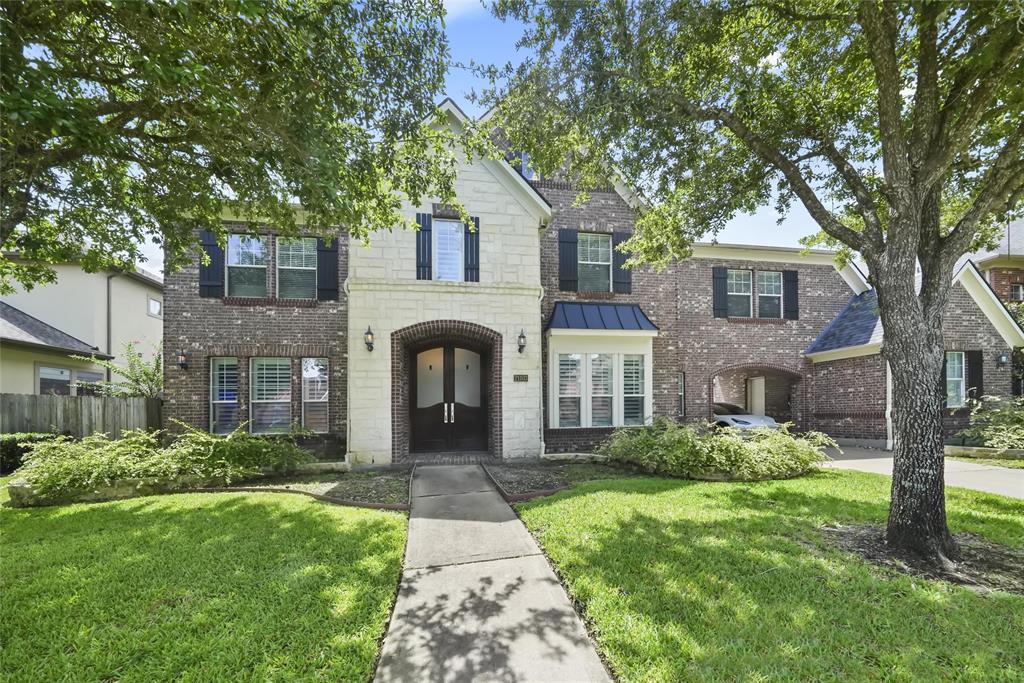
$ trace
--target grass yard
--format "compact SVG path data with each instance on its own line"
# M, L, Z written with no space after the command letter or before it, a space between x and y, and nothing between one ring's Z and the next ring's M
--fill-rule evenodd
M5 680L141 681L326 680L363 681L369 680L399 578L407 524L403 514L333 506L298 495L263 493L169 495L98 504L24 510L0 510L3 538L0 559L0 636Z
M513 495L560 488L594 480L630 478L641 475L623 467L598 463L534 463L497 464L487 465L487 469L495 480L499 482L506 492Z
M601 650L621 680L641 681L928 680L1024 680L1024 596L1001 592L981 593L947 583L921 579L872 565L827 544L818 529L822 524L885 523L890 478L855 472L829 471L794 480L749 484L709 483L651 478L588 483L517 507L554 562L575 599L582 603ZM947 491L949 518L953 532L970 532L1019 549L1024 543L1024 502L960 489Z
M1024 459L1018 458L985 458L963 457L957 457L947 456L947 458L961 462L972 464L982 464L1017 469L1024 469Z

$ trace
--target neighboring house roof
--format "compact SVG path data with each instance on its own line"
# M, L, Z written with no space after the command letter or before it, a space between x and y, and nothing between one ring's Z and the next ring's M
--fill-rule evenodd
M67 353L96 356L98 358L109 359L113 357L99 352L99 349L48 324L0 300L0 340L22 345L49 349Z
M1024 218L1010 223L1005 232L998 241L995 249L976 252L969 257L981 268L1001 261L1015 261L1024 260Z
M804 352L805 356L815 362L834 360L878 353L883 341L883 333L879 315L876 291L872 289L853 297L842 311L837 315ZM1024 331L992 289L973 262L967 260L953 276L953 285L960 284L972 298L1010 348L1024 346Z
M657 328L637 304L556 302L547 326L547 330L633 331L657 332Z

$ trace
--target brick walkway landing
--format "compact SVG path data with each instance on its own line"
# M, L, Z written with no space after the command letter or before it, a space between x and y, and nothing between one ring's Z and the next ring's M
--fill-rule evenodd
M374 681L610 681L609 677L565 593L532 537L494 488L479 466L417 466L413 477L409 537L400 589Z

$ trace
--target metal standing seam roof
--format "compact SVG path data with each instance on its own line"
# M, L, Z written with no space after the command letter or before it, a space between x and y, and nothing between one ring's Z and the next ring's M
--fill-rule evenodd
M41 347L46 347L65 352L86 355L94 355L99 358L109 359L111 356L99 352L99 349L44 322L5 302L0 301L0 339L11 342Z
M658 329L637 304L574 302L557 302L545 329L615 330L630 331L657 331Z
M857 346L882 341L882 336L876 292L872 289L852 297L844 308L822 331L819 335L803 353L810 354Z

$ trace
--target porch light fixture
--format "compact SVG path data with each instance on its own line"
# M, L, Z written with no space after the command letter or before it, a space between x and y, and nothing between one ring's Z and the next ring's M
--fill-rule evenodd
M177 363L179 368L183 370L187 370L189 366L189 354L183 350L178 352L177 359Z
M526 346L527 341L524 328L522 329L517 339L518 349L519 353L523 353Z
M369 325L364 335L364 340L366 347L369 352L372 352L374 348L374 333Z
M1010 360L1008 354L1004 352L998 356L997 361L997 367L1001 368L1005 367L1009 364Z

